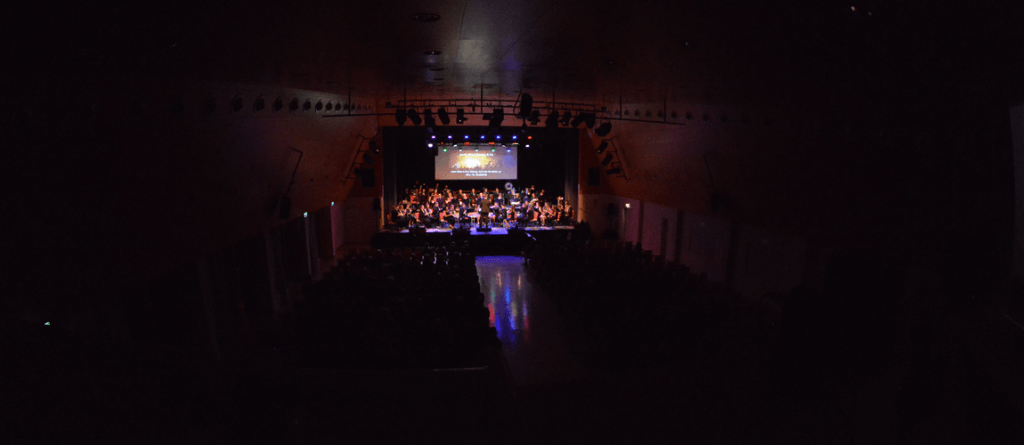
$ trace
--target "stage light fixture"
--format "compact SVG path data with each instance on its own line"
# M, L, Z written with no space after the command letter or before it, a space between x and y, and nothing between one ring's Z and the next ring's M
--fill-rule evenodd
M373 155L377 155L380 154L380 149L376 142L372 140L369 143L369 147L370 151Z
M487 137L485 135L481 135L480 138L482 140L483 140Z
M530 116L529 121L531 125L535 125L539 124L540 120L540 110L535 109Z
M608 141L602 141L600 145L597 147L596 152L599 156L600 155L607 149L608 145Z
M586 123L587 128L594 128L594 127L596 123L596 114L594 113L586 113L584 117L585 125Z
M469 135L466 135L465 134L464 139L468 140L469 139Z
M595 129L595 134L600 137L605 137L611 132L612 126L610 122L603 123Z
M373 166L374 165L374 161L373 156L369 153L364 153L363 156L363 160L365 164L369 166Z
M561 113L561 117L559 121L560 124L564 126L568 126L570 125L570 121L572 118L570 110L566 110Z
M460 108L459 107L456 111L456 123L459 124L463 124L466 120L465 114L464 113L464 109Z
M408 111L408 115L410 120L413 124L417 126L421 124L422 120L420 116L416 110L412 108L411 107Z
M584 121L585 119L585 113L581 112L574 117L570 123L570 126L576 128L580 126Z
M427 144L428 148L433 148L434 144L433 143L429 143Z
M396 121L399 126L404 126L405 123L407 119L407 111L404 109L397 109L395 115Z
M493 108L493 115L489 122L491 127L500 127L503 121L504 117L503 108Z
M430 109L426 107L423 113L423 117L425 125L428 129L432 129L436 124L435 120Z
M448 135L447 138L448 139L450 140L454 138L453 137L452 135Z
M616 175L621 173L621 168L622 167L618 166L613 168L606 171L606 175L609 176Z
M512 139L515 140L516 140L518 136L516 135L512 135Z
M608 166L612 161L614 157L612 153L607 153L601 162L602 167Z
M552 110L549 114L545 121L546 128L553 128L557 127L560 115L557 110Z
M438 118L443 125L449 125L450 123L450 118L445 108L442 107L437 109Z

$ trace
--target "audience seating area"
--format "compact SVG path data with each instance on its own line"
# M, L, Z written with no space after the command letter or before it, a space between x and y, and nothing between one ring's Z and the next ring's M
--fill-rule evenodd
M631 243L606 243L588 242L586 236L574 236L569 241L554 239L540 241L527 252L526 259L543 285L548 288L560 312L576 335L586 358L600 365L619 367L645 366L698 353L713 353L728 335L718 335L728 317L732 296L720 286L708 282L706 275L695 275L684 265L669 263Z
M305 307L297 309L294 349L283 354L287 366L345 369L423 369L460 368L486 365L480 354L487 345L500 346L495 330L489 326L489 310L484 306L475 265L475 258L468 244L451 243L445 246L376 250L346 256L320 281L304 286Z

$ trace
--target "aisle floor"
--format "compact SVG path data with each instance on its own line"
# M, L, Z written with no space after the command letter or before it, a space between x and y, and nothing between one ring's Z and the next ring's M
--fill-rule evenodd
M486 304L491 313L491 325L496 328L516 384L522 386L578 380L585 376L584 369L570 353L562 323L552 302L533 281L525 269L523 258L518 256L479 256L476 263Z

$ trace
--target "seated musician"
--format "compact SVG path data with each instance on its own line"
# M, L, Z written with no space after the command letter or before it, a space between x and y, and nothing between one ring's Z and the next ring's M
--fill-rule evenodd
M509 207L508 212L507 218L505 218L505 227L507 228L518 227L518 219L517 221L518 216L514 207Z
M443 218L448 225L450 227L454 228L457 222L457 213L453 206L449 206Z
M493 208L493 221L496 225L500 226L504 225L505 217L505 211L504 206L499 204L498 206Z

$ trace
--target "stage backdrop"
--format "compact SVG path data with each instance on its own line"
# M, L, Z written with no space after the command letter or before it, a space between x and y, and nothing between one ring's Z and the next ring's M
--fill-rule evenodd
M456 189L504 188L506 182L511 182L518 189L531 185L551 196L564 196L574 202L577 194L577 171L575 167L578 160L578 130L565 128L548 130L530 126L524 134L519 127L504 127L498 135L484 127L452 126L435 128L433 140L425 127L388 127L383 129L384 175L384 198L387 210L399 201L407 188L412 188L420 184L447 186ZM473 159L479 166L466 163L458 166L459 152L456 143L461 141L463 160ZM449 148L445 153L442 141ZM472 141L467 147L464 141ZM514 134L516 146L512 144Z

